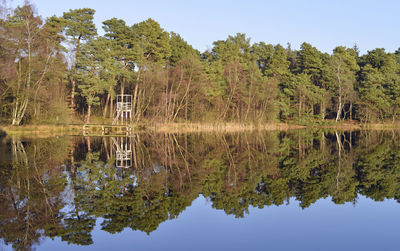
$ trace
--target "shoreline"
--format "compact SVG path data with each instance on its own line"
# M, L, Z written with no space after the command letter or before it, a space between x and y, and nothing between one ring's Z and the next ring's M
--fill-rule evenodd
M246 124L230 122L224 123L171 123L133 124L134 132L172 133L219 132L223 132L228 133L233 132L270 131L281 131L305 129L331 129L351 131L358 130L393 130L400 129L400 124L384 123L374 123L366 124L350 122L346 123L340 123L329 125L302 125L283 123L253 124ZM83 124L72 124L68 125L26 125L20 126L0 125L0 131L4 131L8 135L57 136L63 136L67 135L74 136L79 136L83 134Z

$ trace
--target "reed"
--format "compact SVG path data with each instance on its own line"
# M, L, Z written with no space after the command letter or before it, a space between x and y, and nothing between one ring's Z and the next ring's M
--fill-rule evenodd
M233 123L154 123L156 124L147 125L146 128L149 131L169 133L177 133L200 132L240 132L260 130L283 130L296 129L307 128L303 126L281 123L267 124L255 124Z

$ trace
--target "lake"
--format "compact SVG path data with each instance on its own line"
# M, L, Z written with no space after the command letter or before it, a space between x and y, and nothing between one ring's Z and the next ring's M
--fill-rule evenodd
M66 137L43 138L10 136L0 139L0 250L173 250L399 250L400 214L400 131L357 131L349 132L329 130L294 130L220 134L215 133L163 134L140 133L127 137Z

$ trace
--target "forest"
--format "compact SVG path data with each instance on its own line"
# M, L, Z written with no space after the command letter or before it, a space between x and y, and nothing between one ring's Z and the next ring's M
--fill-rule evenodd
M44 20L37 14L33 5L28 3L13 10L2 5L0 17L0 123L9 125L91 123L98 121L110 122L115 111L114 102L117 94L131 94L134 123L169 122L229 122L261 124L282 122L305 125L347 120L363 123L394 122L399 121L400 105L400 51L387 52L382 48L373 49L361 56L356 44L351 48L338 46L330 53L324 53L305 41L298 50L292 49L290 43L284 46L269 44L265 42L252 43L249 37L242 32L214 42L211 49L203 52L196 50L177 33L165 31L157 21L150 19L131 25L120 19L114 18L104 21L99 36L93 21L96 10L88 8L69 10L59 17L53 16Z

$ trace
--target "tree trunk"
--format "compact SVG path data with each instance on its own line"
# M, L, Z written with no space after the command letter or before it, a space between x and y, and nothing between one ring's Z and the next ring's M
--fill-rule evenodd
M133 101L132 108L132 114L133 118L136 118L136 107L138 96L138 82L135 86Z
M138 97L138 92L140 76L140 68L139 68L137 77L136 82L134 93L132 108L132 117L136 119L136 105Z
M342 106L342 98L339 94L339 103L336 119L336 123L339 119L341 114Z
M110 116L108 117L113 118L114 114L113 116L114 113L113 102L114 101L112 97L110 95Z
M300 119L301 115L302 103L302 97L300 94L299 101L298 115L298 119Z
M119 94L123 95L124 93L124 78L121 82L121 93Z
M106 118L107 114L108 106L110 99L111 96L109 92L106 99L104 110L103 113L103 118ZM110 88L111 90L111 87Z
M73 75L71 83L72 87L71 94L71 103L70 110L71 108L71 113L74 113L75 105L74 99L76 90L76 81ZM81 40L80 36L77 41L76 53L75 57L75 61L73 70L73 74L75 74L77 69L78 60L80 47L80 38Z
M12 123L13 127L15 125L17 125L17 117L18 105L19 101L18 103L18 97L17 100L15 102L15 107L13 109L13 114Z
M12 126L19 126L25 114L29 101L28 97L27 99L26 97L23 102L20 104L17 98L13 112Z
M87 119L86 123L90 123L91 109L91 105L88 105L87 118Z
M350 100L350 109L349 107L350 113L350 120L351 122L353 118L352 117L352 103Z
M71 84L72 85L71 92L71 103L70 105L71 113L74 113L75 105L74 99L75 95L76 87L76 83L75 79L72 79Z
M185 121L187 124L188 120L188 101L190 97L189 98L189 93L185 100L185 104L186 102L185 107Z

